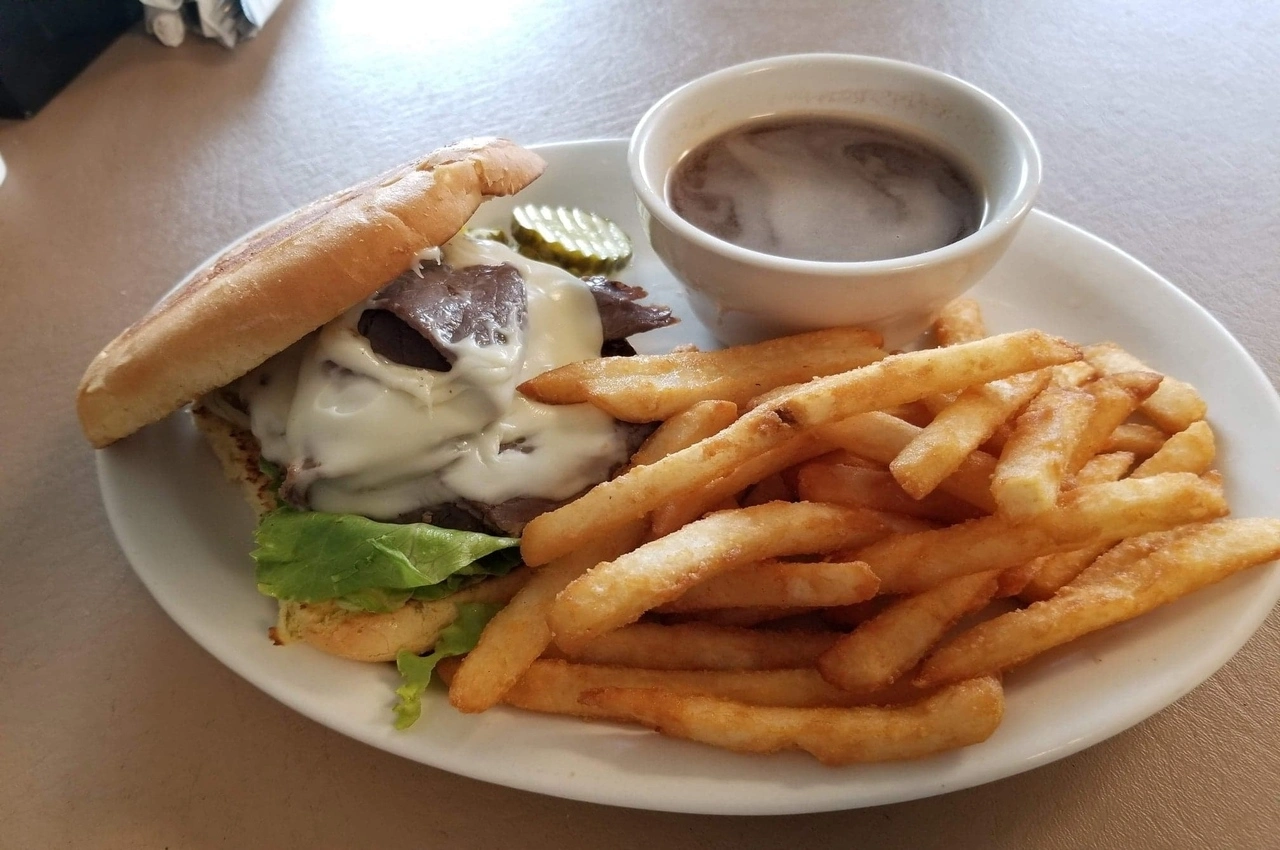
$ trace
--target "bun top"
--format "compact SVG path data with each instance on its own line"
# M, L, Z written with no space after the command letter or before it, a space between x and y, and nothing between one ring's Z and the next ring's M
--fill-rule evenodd
M317 201L250 235L194 274L191 280L105 347L90 364L78 388L77 411L85 434L95 447L104 447L239 377L338 316L405 271L419 252L445 243L463 227L484 199L517 193L541 174L546 165L539 156L503 139L473 139L443 148L373 179Z

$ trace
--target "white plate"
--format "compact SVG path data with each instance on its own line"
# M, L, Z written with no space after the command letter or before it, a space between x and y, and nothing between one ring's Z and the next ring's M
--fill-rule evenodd
M1128 728L1173 702L1220 668L1255 631L1280 596L1280 570L1274 565L1246 573L1136 621L1073 643L1007 676L1007 718L991 740L962 751L909 763L826 769L800 753L761 757L733 754L632 729L497 709L477 717L456 714L438 691L430 695L419 725L404 733L391 728L394 668L343 661L300 646L276 648L266 638L276 604L256 593L249 557L252 516L184 416L174 416L98 454L101 490L115 533L139 577L170 616L216 658L267 693L330 728L390 752L458 774L526 790L594 802L658 810L734 814L778 814L855 808L939 794L999 779L1065 757ZM995 332L1037 326L1081 342L1116 340L1145 361L1200 386L1208 402L1236 515L1280 515L1280 402L1265 375L1221 325L1168 282L1117 249L1060 220L1034 212L1004 259L975 291ZM637 239L635 264L621 277L644 286L684 318L684 324L648 335L643 350L664 350L678 342L712 343L697 325L677 284L643 243L620 140L557 144L540 149L551 167L519 200L579 205L608 215ZM512 201L486 206L480 224L505 224Z

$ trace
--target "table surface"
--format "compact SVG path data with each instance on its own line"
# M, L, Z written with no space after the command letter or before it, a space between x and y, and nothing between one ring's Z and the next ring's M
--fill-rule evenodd
M293 0L281 8L260 37L231 52L195 38L171 51L137 32L125 35L31 121L0 123L0 147L10 172L0 191L0 306L20 327L4 336L0 384L0 565L0 845L16 847L320 847L424 844L453 847L848 846L867 841L878 847L1274 847L1280 827L1280 617L1274 615L1238 656L1201 687L1156 717L1082 754L1018 777L938 798L853 812L757 819L658 814L562 801L463 779L368 748L300 717L231 674L183 634L151 600L116 547L99 500L91 453L71 410L75 385L91 356L195 264L243 232L305 202L458 136L496 133L528 143L625 135L655 98L688 79L736 62L795 51L872 53L923 63L969 79L1020 113L1041 144L1046 170L1040 206L1122 247L1166 275L1223 321L1275 381L1279 375L1280 275L1280 5L1244 0L1199 4L1101 0L1054 3L667 2L487 0L478 8L403 0Z

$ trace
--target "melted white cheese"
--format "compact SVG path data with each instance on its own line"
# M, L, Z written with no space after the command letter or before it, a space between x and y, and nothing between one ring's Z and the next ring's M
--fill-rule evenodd
M527 289L527 328L503 328L507 343L482 347L469 339L450 348L456 358L450 372L440 373L396 364L375 353L356 326L366 304L361 304L240 380L239 389L265 458L283 466L307 467L310 503L314 509L387 519L460 498L495 504L520 495L562 500L607 477L611 468L625 460L626 446L611 417L589 405L549 406L533 402L516 393L517 384L557 366L599 356L603 332L593 296L585 283L557 267L529 260L498 243L458 237L442 248L443 261L455 267L508 263L518 268Z

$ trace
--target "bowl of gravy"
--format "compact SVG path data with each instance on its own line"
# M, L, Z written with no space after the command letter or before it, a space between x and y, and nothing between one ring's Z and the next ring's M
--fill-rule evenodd
M1040 156L1029 131L1007 107L978 88L937 71L883 58L835 54L811 54L768 59L728 68L686 84L657 102L640 121L629 144L629 165L650 242L661 259L686 286L695 313L728 345L824 327L853 324L882 331L890 347L906 346L926 329L943 305L975 284L1004 252L1033 203L1040 181Z

